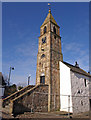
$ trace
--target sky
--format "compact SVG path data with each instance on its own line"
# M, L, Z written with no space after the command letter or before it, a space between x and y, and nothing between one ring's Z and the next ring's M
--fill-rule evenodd
M2 17L0 17L0 71L2 71ZM0 16L2 16L2 3L0 1Z
M38 38L40 35L40 27L44 21L47 16L48 12L48 3L46 2L41 3L39 2L19 2L8 3L7 1L7 3L3 3L2 10L2 71L5 76L8 76L10 67L15 67L15 68L11 73L11 80L10 78L11 83L18 84L20 83L27 86L28 76L31 74L30 84L35 84L36 78L36 66L37 62L38 44ZM60 27L60 31L62 46L63 60L71 64L75 65L75 61L77 61L80 67L84 69L84 70L88 72L89 70L89 3L84 3L80 2L76 3L59 2L59 3L55 2L51 3L51 11L53 16L57 23Z

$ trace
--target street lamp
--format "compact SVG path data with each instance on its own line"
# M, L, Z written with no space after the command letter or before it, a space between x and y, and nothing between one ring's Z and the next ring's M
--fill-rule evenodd
M11 70L14 70L14 67L10 67L9 75L8 82L8 87L10 84L10 82Z
M28 78L28 86L29 84L31 75L29 75Z

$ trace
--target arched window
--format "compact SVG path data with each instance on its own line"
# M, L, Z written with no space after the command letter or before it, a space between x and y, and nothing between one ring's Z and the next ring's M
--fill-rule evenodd
M42 38L42 44L46 43L46 37L44 38Z
M44 58L45 56L45 54L42 54L41 58Z
M53 31L56 35L56 29L54 25L53 30Z
M46 25L44 28L44 35L46 32Z

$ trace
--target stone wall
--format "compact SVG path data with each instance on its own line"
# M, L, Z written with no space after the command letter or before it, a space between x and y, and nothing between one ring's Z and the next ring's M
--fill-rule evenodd
M76 114L76 113L89 111L89 97L86 96L89 96L89 78L86 76L76 73L75 73L71 71L71 82L72 96L73 96L72 99L73 113ZM85 84L84 79L86 79L86 87Z
M37 62L36 77L36 83L37 85L40 84L40 77L42 73L45 75L45 84L49 84L50 78L50 33L45 34L44 36L40 36L39 41L39 48L37 58ZM42 38L45 38L46 36L46 43L42 44ZM41 57L44 53L45 57L41 58Z
M59 65L59 61L63 61L63 57L61 47L61 41L60 32L60 28L55 21L52 15L51 16L51 12L49 12L47 17L46 18L44 22L40 28L39 46L38 48L37 61L36 78L36 84L42 84L40 83L40 79L43 75L45 79L45 84L48 84L49 86L49 87L48 94L49 92L48 101L48 111L59 110L60 108L60 78ZM44 28L46 27L46 32L44 32L45 29ZM44 57L41 56L44 55ZM46 37L46 41L45 39Z
M34 85L29 85L16 92L12 94L4 99L3 98L3 103L2 104L4 108L6 104L7 106L10 102L10 101L14 99L23 93L30 89L34 87Z
M29 90L23 94L11 101L10 107L11 105L10 109L10 113L17 114L30 111L35 111L33 112L37 111L38 113L38 111L45 112L43 111L48 111L48 85L40 85L36 86L30 90Z
M51 90L51 94L54 95L56 95L55 101L54 100L54 99L53 95L51 98L51 110L60 110L60 74L59 65L59 61L62 61L63 59L61 49L61 40L60 36L59 36L56 34L51 32L51 44L50 48L51 46L50 55L51 55L50 58L50 76ZM54 102L55 102L55 108L54 106ZM54 26L51 24L52 27L51 28ZM55 37L56 35L56 39Z
M90 113L90 119L91 117L91 78L89 78L89 93L90 99L89 97L90 107L89 105Z

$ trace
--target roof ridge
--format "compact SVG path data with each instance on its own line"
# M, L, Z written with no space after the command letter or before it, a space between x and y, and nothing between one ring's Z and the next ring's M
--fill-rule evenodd
M63 63L65 63L74 67L76 67L76 66L73 65L67 62L63 61ZM79 67L77 67L77 68L81 68Z
M68 68L69 66L71 70L79 73L82 74L86 75L91 77L91 75L87 72L81 68L79 67L77 67L64 61L62 62L67 65L68 65Z

